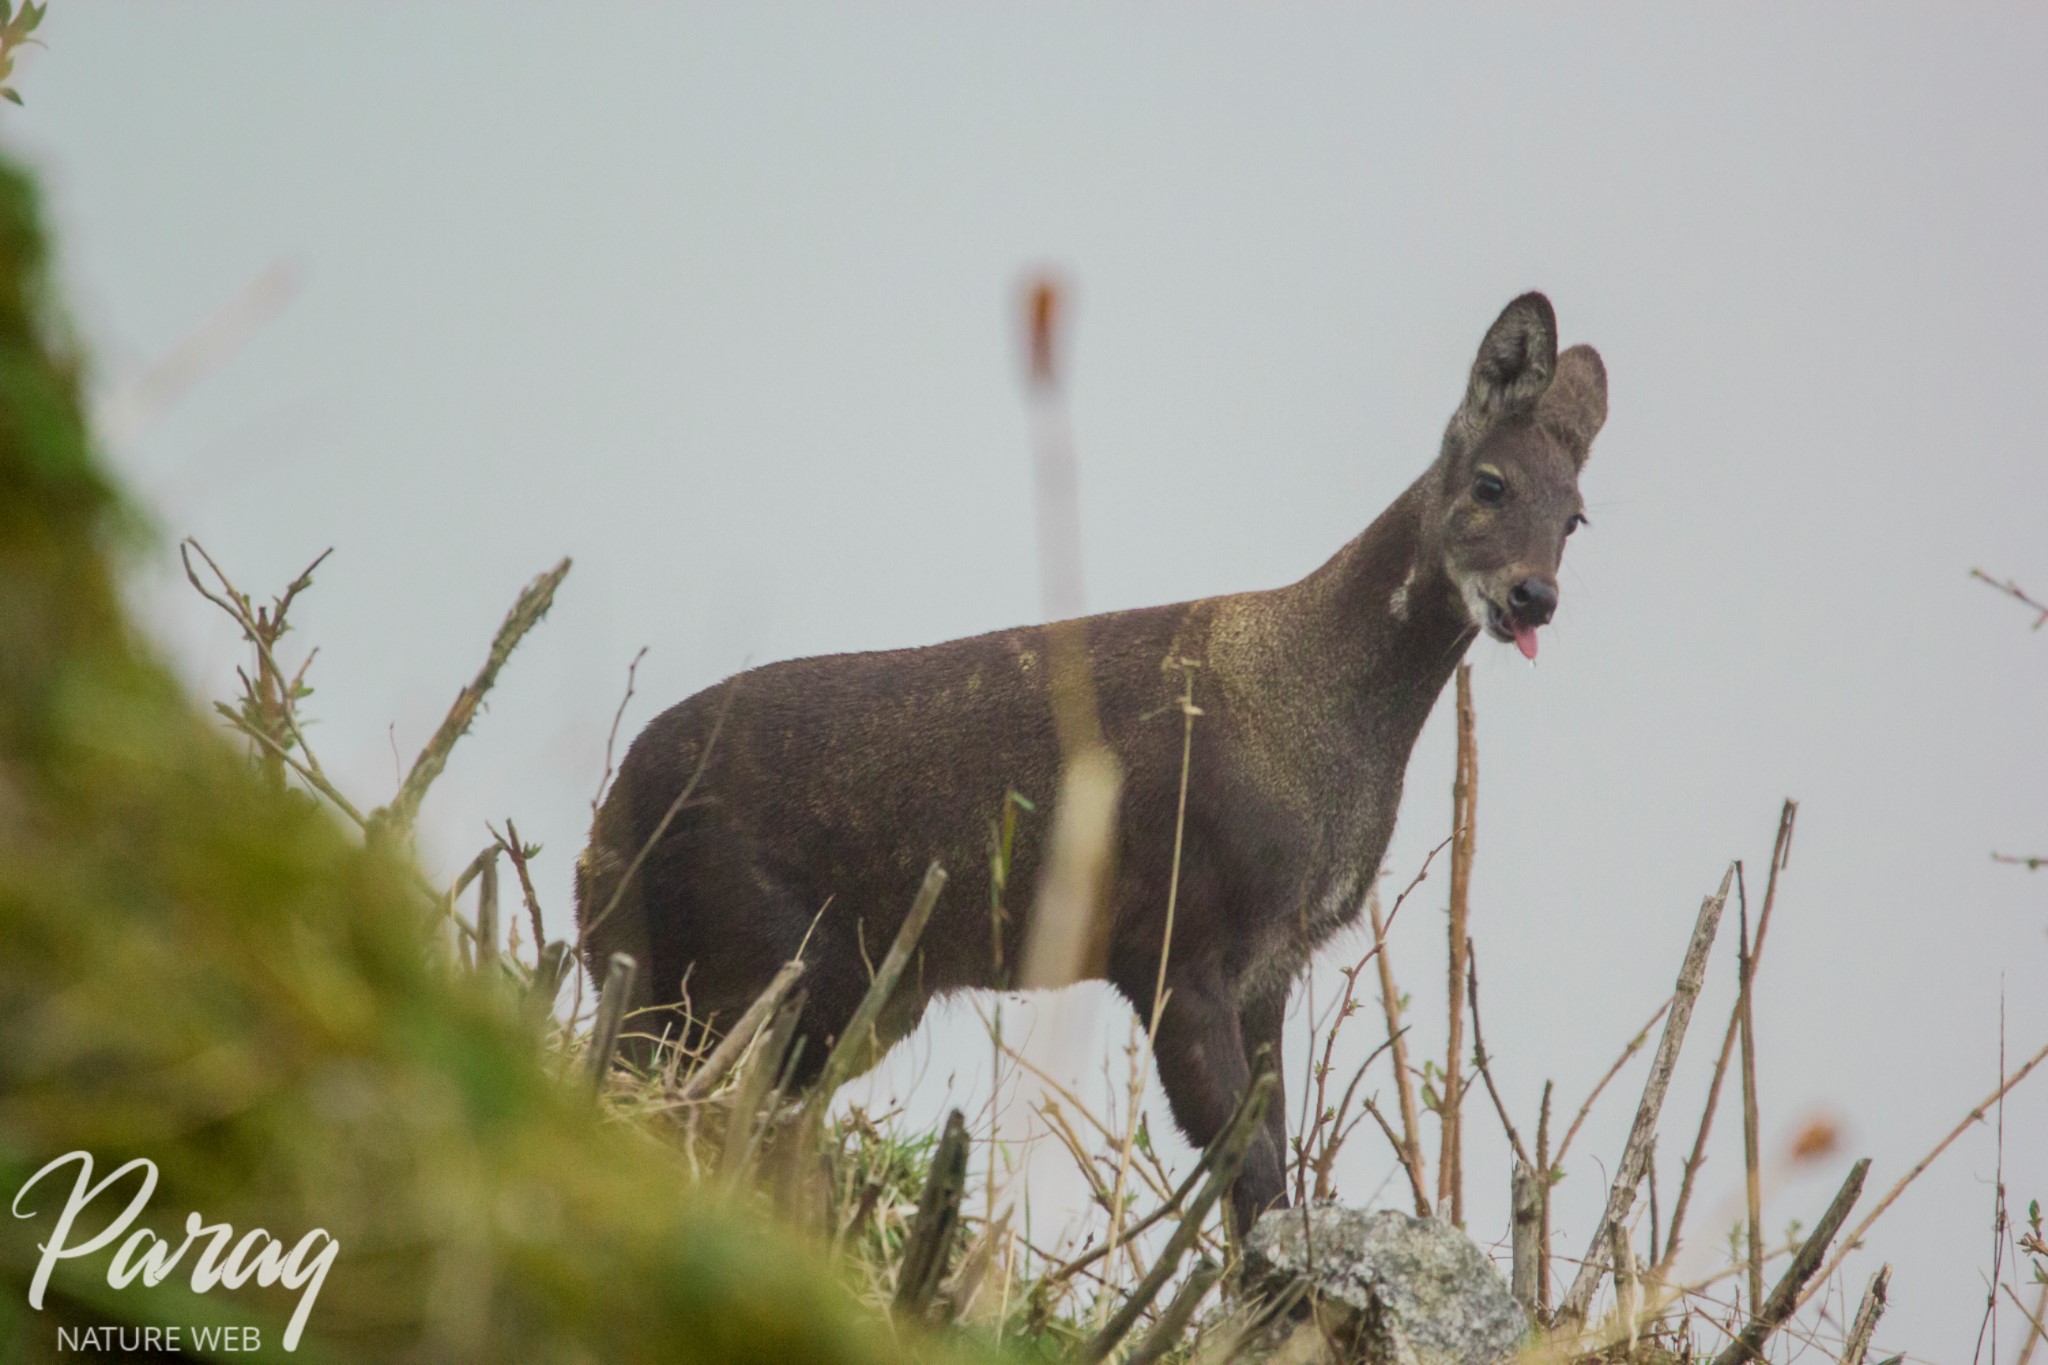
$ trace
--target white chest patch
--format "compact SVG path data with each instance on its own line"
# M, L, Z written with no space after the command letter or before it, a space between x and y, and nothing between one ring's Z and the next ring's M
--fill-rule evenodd
M1415 581L1417 574L1416 567L1411 565L1404 579L1392 594L1389 600L1389 611L1396 620L1407 620L1409 591Z

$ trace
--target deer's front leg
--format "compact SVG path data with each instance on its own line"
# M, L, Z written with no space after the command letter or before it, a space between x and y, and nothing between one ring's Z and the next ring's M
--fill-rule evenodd
M1161 1080L1178 1126L1194 1144L1207 1148L1224 1129L1249 1085L1251 1076L1240 1013L1216 972L1192 971L1169 978L1170 991L1160 1023L1154 1052ZM1283 1149L1270 1142L1271 1117L1266 1130L1252 1143L1232 1191L1232 1212L1240 1231L1248 1231L1258 1214L1284 1198Z

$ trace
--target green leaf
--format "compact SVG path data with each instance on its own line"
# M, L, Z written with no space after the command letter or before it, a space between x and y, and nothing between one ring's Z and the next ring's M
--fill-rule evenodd
M24 105L20 95L12 87L0 88L0 98L4 98L18 106Z
M1440 1111L1440 1101L1433 1086L1425 1082L1421 1089L1421 1095L1425 1108L1433 1113Z
M32 32L41 22L47 11L48 0L44 0L43 4L37 5L31 0L24 4L23 14L28 18L23 32Z
M12 9L11 0L0 0L0 27L11 26L12 18ZM32 6L25 6L24 14Z
M2039 1200L2030 1200L2029 1207L2029 1223L2037 1229L2041 1226L2042 1218Z

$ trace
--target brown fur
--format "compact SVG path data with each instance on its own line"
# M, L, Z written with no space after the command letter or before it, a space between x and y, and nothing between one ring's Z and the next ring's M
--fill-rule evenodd
M1442 687L1478 629L1509 639L1517 615L1540 625L1551 609L1509 605L1515 585L1554 587L1565 538L1581 511L1576 478L1605 414L1605 371L1590 347L1557 354L1551 305L1534 293L1512 302L1487 335L1437 461L1363 532L1307 578L1287 587L1091 617L1084 624L1103 735L1124 766L1104 977L1139 1009L1150 1009L1170 874L1181 765L1180 658L1200 661L1177 920L1156 1062L1177 1122L1196 1144L1213 1139L1247 1085L1261 1048L1277 1062L1288 991L1318 945L1356 917L1393 829L1409 752ZM655 719L632 745L579 868L578 902L592 968L620 949L640 959L641 1006L687 1001L697 1019L733 1021L809 934L799 1075L810 1076L863 994L933 857L954 874L884 1022L885 1044L909 1032L934 994L1003 984L1020 957L1061 761L1048 694L1047 631L1030 626L922 648L794 660L753 669L688 699ZM1284 1195L1285 1106L1276 1104L1233 1194L1240 1225ZM1020 821L1007 900L1013 911L998 953L989 897L990 824L1013 789L1040 804ZM590 924L701 763L701 781L604 921ZM1503 481L1503 496L1486 502L1473 490L1482 469Z

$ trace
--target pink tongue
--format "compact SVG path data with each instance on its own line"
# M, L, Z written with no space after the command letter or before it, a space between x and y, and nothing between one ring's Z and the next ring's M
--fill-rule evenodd
M1538 655L1538 641L1536 629L1529 625L1517 623L1513 626L1515 642L1523 656L1533 662Z

